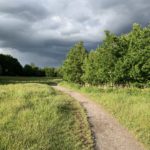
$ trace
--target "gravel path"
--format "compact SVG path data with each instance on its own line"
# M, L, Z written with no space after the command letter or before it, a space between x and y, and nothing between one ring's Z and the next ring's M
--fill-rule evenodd
M143 146L132 137L127 130L120 125L117 121L102 108L98 105L93 102L88 98L82 94L79 93L60 86L53 86L55 89L63 92L69 95L75 99L75 100L79 101L82 106L86 109L88 117L89 117L89 121L92 126L91 127L95 137L95 149L98 150L144 150Z

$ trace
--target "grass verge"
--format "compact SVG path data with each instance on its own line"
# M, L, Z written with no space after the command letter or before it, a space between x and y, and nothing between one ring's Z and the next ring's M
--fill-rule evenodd
M78 102L73 100L72 98L59 92L57 92L49 86L44 84L30 83L22 84L14 84L0 85L0 150L63 150L88 150L93 149L93 143L89 126L85 113Z
M113 88L115 89L110 88L94 87L82 87L79 85L71 83L63 82L61 82L60 85L70 88L82 93L86 94L92 100L104 107L105 109L118 119L119 122L124 126L142 143L149 149L150 149L150 88L143 89L133 88Z

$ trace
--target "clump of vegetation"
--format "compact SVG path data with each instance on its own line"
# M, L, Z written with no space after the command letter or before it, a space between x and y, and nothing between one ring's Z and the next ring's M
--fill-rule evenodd
M12 76L19 75L17 76L22 75L23 69L21 65L17 59L12 57L13 56L8 55L0 54L0 75L4 75L5 77L5 75Z
M43 69L45 73L45 76L48 77L56 77L54 78L58 77L62 77L60 72L60 68L48 67L47 67L43 68Z
M50 67L40 68L33 63L29 64L27 64L23 67L17 59L12 57L13 56L8 55L0 54L0 76L19 76L36 77L61 77L60 70L59 68Z
M62 71L64 80L71 82L78 83L83 83L93 85L102 85L107 84L112 85L138 85L138 87L144 87L149 85L150 79L150 25L143 28L139 24L134 24L132 31L127 34L125 34L118 36L108 31L104 31L106 36L102 44L95 50L91 51L87 54L85 49L83 43L79 43L74 46L70 51L62 67Z
M76 44L75 45L75 46L71 48L70 52L69 52L67 57L61 69L62 71L64 80L66 80L70 82L81 83L82 83L82 79L81 78L83 74L83 70L82 65L83 67L84 60L87 55L87 51L84 46L83 43L84 42L80 42Z
M36 65L32 63L30 64L26 64L23 68L23 73L22 71L23 76L34 77L32 76L37 77L41 77L45 76L45 71L42 69L36 66Z
M17 150L30 149L34 150L47 149L57 150L66 149L73 149L80 150L84 149L87 150L93 149L93 144L91 134L85 113L79 104L79 103L73 100L68 96L61 93L57 92L49 86L44 84L30 83L24 84L16 84L0 85L0 150Z

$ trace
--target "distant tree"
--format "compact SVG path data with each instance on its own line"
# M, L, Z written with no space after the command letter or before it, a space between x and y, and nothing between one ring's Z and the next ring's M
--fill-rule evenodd
M32 63L30 64L32 65L27 64L25 65L23 71L24 69L24 75L27 76L40 76L38 77L43 76L45 76L45 71L39 68Z
M55 68L51 67L53 68L49 67L46 67L44 68L45 74L47 77L57 77L57 73Z
M55 68L56 73L57 75L56 76L60 78L64 77L63 76L61 71L61 67L57 68Z
M13 76L22 75L23 69L21 65L17 59L12 57L13 56L8 55L0 54L0 63L3 70L2 75Z
M82 69L85 57L87 56L87 51L84 46L83 43L84 42L80 42L76 44L70 49L70 50L64 63L62 67L63 76L64 80L77 83L82 83L82 79L81 78L83 74L83 69Z
M32 68L36 68L37 66L32 62L31 61L30 65Z
M34 76L34 73L32 67L29 65L27 64L25 65L23 71L24 69L24 75L27 76Z
M0 75L2 75L2 66L0 64Z

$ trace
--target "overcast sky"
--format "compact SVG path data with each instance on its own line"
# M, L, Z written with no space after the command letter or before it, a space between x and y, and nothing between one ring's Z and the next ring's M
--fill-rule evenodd
M124 33L130 30L133 23L136 22L143 26L147 25L150 21L150 0L0 0L0 53L10 54L17 58L23 65L32 62L41 67L46 66L59 66L63 61L70 47L75 43L81 40L85 42L85 45L88 50L95 47L103 40L104 36L104 30L109 30L117 34Z

